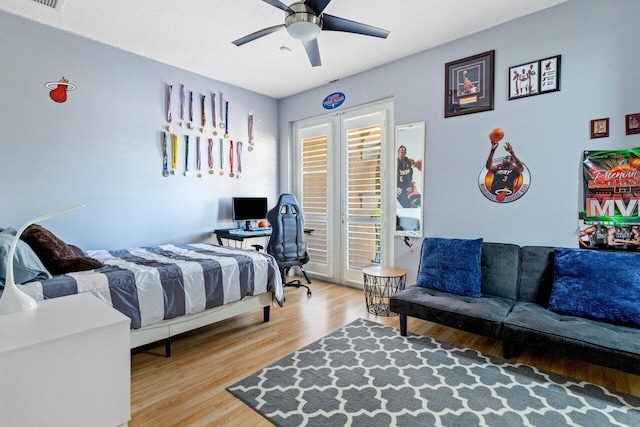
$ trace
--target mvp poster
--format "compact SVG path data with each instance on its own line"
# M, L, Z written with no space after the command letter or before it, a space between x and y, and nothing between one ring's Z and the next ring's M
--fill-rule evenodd
M620 250L635 251L640 250L640 148L625 150L585 151L583 161L583 179L584 209L579 242L582 247L593 249Z

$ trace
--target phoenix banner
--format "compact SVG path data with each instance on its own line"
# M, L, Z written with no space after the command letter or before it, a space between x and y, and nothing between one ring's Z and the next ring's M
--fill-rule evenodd
M625 150L585 151L583 161L584 222L581 226L580 241L581 246L598 249L637 250L640 246L640 197L640 148Z

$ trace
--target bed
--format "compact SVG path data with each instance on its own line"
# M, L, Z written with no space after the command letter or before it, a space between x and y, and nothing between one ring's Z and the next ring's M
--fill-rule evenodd
M127 316L131 319L131 349L161 340L165 340L167 356L170 356L170 338L177 335L233 316L262 308L265 322L269 320L270 306L283 304L283 286L277 263L269 254L252 250L202 244L170 244L153 247L139 247L122 250L75 251L79 260L73 262L87 268L89 262L101 267L61 274L50 264L48 270L53 273L19 285L20 289L37 300L60 297L78 293L91 293ZM33 242L29 242L29 229L22 235L46 266L46 256ZM47 249L51 253L51 243Z

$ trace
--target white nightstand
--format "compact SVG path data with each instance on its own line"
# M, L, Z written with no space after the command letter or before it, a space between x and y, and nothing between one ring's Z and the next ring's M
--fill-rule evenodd
M111 427L126 424L130 418L130 319L90 294L80 294L40 301L36 310L0 316L0 424L10 426L104 426Z

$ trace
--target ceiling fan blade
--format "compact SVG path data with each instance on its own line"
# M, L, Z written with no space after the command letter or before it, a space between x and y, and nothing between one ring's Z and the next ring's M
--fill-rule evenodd
M389 31L354 21L326 14L322 15L323 24L322 28L323 30L347 32L382 38L387 38Z
M289 7L278 0L264 0L262 1L286 12L293 13L293 12Z
M243 37L232 42L234 45L239 46L267 35L277 31L285 28L284 24L279 25L263 29Z
M319 16L331 1L332 0L306 0L304 3L309 7L315 11L316 15L318 15Z
M314 67L321 66L321 63L319 51L317 39L311 39L313 40L303 41L304 46L312 66Z

